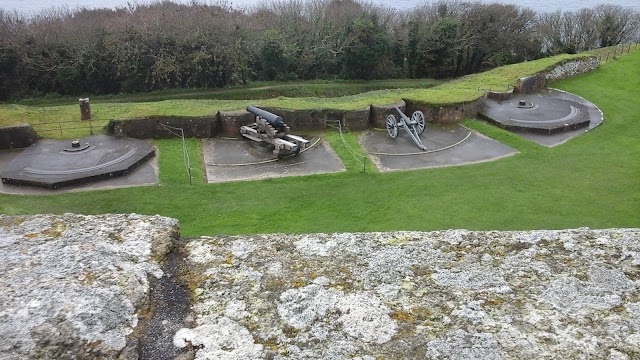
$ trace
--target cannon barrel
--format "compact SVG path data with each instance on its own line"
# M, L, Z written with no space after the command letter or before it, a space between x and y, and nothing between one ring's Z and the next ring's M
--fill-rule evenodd
M401 111L399 107L395 106L395 109L403 120L408 121L410 122L410 118L405 114Z
M266 120L275 128L279 130L285 126L284 120L279 116L262 109L250 105L245 109L249 112Z

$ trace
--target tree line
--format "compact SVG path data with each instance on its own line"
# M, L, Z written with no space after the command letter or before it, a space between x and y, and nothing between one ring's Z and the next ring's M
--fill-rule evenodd
M151 4L136 4L114 9L74 9L54 8L31 17L0 10L0 100L11 100L29 96L127 93L175 88L206 88L231 86L257 80L362 79L409 78L448 78L478 72L494 67L566 52L573 53L603 47L639 41L640 15L635 10L615 5L603 5L574 12L538 13L531 9L499 3L488 4L447 0L402 12L352 0L287 0L270 2L249 10L235 9L223 3L213 5L195 1L187 5L163 1Z

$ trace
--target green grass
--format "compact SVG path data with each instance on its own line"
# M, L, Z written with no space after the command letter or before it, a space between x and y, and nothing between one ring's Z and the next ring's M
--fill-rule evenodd
M205 116L214 114L219 111L236 110L243 109L250 104L262 106L288 109L307 110L319 109L350 110L364 109L372 104L379 105L388 105L396 103L403 99L436 107L447 104L456 104L471 101L480 97L488 87L503 89L516 83L521 77L537 73L565 60L585 56L584 54L572 55L565 54L533 61L506 66L478 74L471 75L434 87L414 89L409 88L379 90L332 98L312 97L282 97L263 99L241 100L220 100L205 95L206 99L180 99L140 102L99 102L92 104L93 126L101 129L112 119L136 118L155 115L176 116ZM32 106L17 104L8 104L0 105L0 126L5 126L23 123L31 124L43 136L53 138L73 138L86 135L86 130L78 129L64 131L62 135L58 132L49 130L58 128L54 122L79 120L79 109L76 98L71 105L47 106ZM380 87L406 84L407 80L399 83L390 82L387 86L382 81ZM288 86L293 92L296 86Z
M190 186L185 174L181 142L174 140L156 141L160 151L161 184L155 186L37 196L0 195L0 213L9 214L57 213L74 212L91 214L104 213L127 213L158 214L179 218L183 236L222 234L337 232L345 231L427 230L457 228L492 230L553 229L583 227L640 227L640 74L640 51L609 62L593 72L553 85L580 95L595 103L604 111L605 121L601 126L556 148L546 148L477 120L466 120L464 124L519 150L520 154L494 162L457 167L389 173L361 172L361 165L342 146L342 140L334 132L326 137L350 170L340 173L221 184L205 184L201 177L202 165L198 140L188 140L195 182ZM356 146L356 133L348 133L344 139L352 146Z
M218 89L172 89L143 93L108 95L89 95L92 104L107 103L148 102L171 100L239 100L252 99L256 100L283 97L297 98L302 97L312 97L329 98L353 95L372 91L401 88L405 89L418 88L427 88L444 83L447 80L425 79L394 79L390 80L355 81L339 80L332 81L320 80L293 82L255 82L245 86L240 86ZM78 97L62 96L44 96L46 97L24 99L16 102L20 105L35 106L58 106L74 104L78 101Z
M335 151L341 159L343 163L347 168L347 172L354 173L377 172L377 169L368 156L363 150L359 144L358 139L358 133L348 132L344 132L341 136L339 131L335 131L324 134L324 137L329 144Z

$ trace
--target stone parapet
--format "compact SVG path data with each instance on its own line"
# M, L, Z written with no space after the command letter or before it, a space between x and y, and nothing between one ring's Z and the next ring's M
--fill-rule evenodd
M434 107L428 104L407 101L406 114L410 116L410 114L417 110L421 111L425 114L427 122L431 122L439 124L449 124L456 123L466 118L473 118L477 116L478 112L482 111L485 97L482 96L477 99L466 103L453 104Z
M0 359L60 359L67 358L90 359L137 359L140 332L138 328L143 314L149 314L150 279L162 277L161 263L178 236L178 224L176 220L160 216L124 215L104 215L90 216L67 214L63 215L0 216L0 304Z
M143 118L139 118L111 120L107 126L107 132L112 135L123 136L142 139L155 138L174 138L180 134L179 129L183 129L185 137L202 138L209 138L214 136L214 128L217 119L216 115L202 117L172 116L151 116Z
M585 58L575 59L561 63L545 73L545 78L547 82L552 82L575 76L592 71L599 67L600 63L599 59L595 56Z
M640 355L638 280L640 273L640 229L589 230L583 229L502 232L454 230L429 232L349 233L331 234L219 236L190 239L185 247L186 269L194 273L191 277L196 300L192 307L195 326L178 330L173 339L176 346L196 348L196 358L280 358L295 359L318 358L447 358L456 353L468 359L537 358L542 354L550 358L605 358L634 359Z
M0 127L0 150L3 150L19 148L26 148L38 141L39 137L31 125L25 124L17 125L4 127Z
M397 117L399 116L395 108L398 107L402 111L406 113L406 105L405 101L398 102L400 103L389 105L371 105L371 109L370 122L371 126L379 128L386 128L386 119L388 115L393 115Z

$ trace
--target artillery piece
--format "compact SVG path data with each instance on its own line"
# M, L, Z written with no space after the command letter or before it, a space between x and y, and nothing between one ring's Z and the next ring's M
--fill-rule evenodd
M254 141L269 144L273 147L273 153L280 158L288 155L297 154L306 147L309 141L301 137L294 135L288 133L290 129L285 123L282 117L253 106L247 106L246 110L255 116L255 122L249 125L241 126L240 131L242 136Z
M398 107L394 107L400 116L400 121L392 114L388 115L386 122L386 126L389 136L394 139L398 137L399 127L409 133L412 139L419 148L423 150L427 150L426 146L421 142L420 135L425 131L425 115L420 111L415 111L409 119Z

